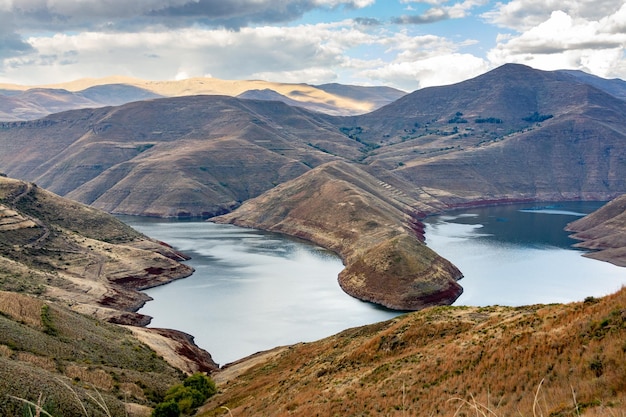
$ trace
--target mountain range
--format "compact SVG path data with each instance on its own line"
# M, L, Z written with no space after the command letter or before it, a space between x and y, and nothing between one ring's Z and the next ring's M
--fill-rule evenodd
M100 79L84 79L55 85L29 86L9 84L0 84L0 121L34 120L50 114L73 109L115 106L131 102L166 97L174 97L198 95L221 95L282 101L294 106L336 115L349 115L367 112L389 103L407 93L388 87L369 87L332 84L318 85L276 83L261 81L233 81L210 78L196 78L177 81L149 81L125 77L108 77Z
M420 217L447 209L469 205L542 200L607 200L626 192L626 102L605 89L619 82L589 84L587 77L560 71L548 72L510 63L473 79L452 85L420 89L372 112L354 116L332 116L273 101L207 95L154 99L119 106L61 112L33 121L0 123L0 169L10 176L30 181L59 194L113 213L140 215L208 218L235 211L219 220L303 236L337 251L347 265L340 282L350 294L398 309L422 308L424 299L410 295L422 292L431 303L448 303L461 293L455 281L461 276L455 267L433 267L440 262L420 240ZM362 201L380 201L397 209L374 212L371 204L356 204ZM386 259L397 256L400 266L390 275ZM338 224L333 218L340 206L349 220ZM396 239L408 242L421 250L409 250ZM381 221L380 212L391 213L392 221ZM315 201L330 190L323 207ZM348 87L326 86L329 91L345 91ZM352 190L338 190L340 180ZM319 210L304 210L300 207L319 207ZM346 205L347 197L357 200ZM369 237L347 238L355 234ZM372 254L385 254L385 260Z

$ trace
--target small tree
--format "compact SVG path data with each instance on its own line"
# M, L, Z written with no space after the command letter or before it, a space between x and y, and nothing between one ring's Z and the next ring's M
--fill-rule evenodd
M213 380L201 373L196 373L185 379L183 385L186 387L192 388L200 392L204 397L203 401L216 394L217 390L216 386Z

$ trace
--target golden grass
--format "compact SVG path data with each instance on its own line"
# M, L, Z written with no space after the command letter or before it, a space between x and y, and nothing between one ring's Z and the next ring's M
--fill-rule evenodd
M10 316L13 319L38 328L42 328L41 317L42 301L34 298L26 297L19 297L14 294L15 293L0 291L0 313Z
M563 305L540 305L516 308L498 307L479 308L459 307L440 307L409 314L384 323L350 330L318 342L297 345L285 350L275 358L259 364L236 378L222 383L222 391L203 408L203 416L225 415L222 406L227 406L235 417L254 414L269 416L483 416L564 416L623 415L626 409L626 288L603 299Z

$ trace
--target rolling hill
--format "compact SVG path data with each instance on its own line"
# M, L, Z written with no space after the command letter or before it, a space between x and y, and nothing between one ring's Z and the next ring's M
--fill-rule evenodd
M407 314L386 322L347 330L323 340L279 348L231 365L214 376L221 389L197 414L202 417L230 415L237 416L255 415L272 416L495 416L622 416L626 411L626 347L624 343L626 335L626 289L601 299L589 297L583 302L564 305L539 305L519 307L437 307Z

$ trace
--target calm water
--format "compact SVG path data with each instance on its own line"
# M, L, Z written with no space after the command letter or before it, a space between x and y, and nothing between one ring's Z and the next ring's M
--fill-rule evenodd
M150 326L178 329L194 335L197 344L211 353L216 363L225 364L257 352L278 346L321 339L351 327L383 321L399 314L355 299L345 294L337 284L337 275L344 267L337 256L321 248L276 234L205 222L177 221L123 216L122 220L148 236L167 242L193 258L187 263L197 270L191 277L145 291L152 299L139 312L154 317Z
M193 257L188 263L197 270L191 277L145 291L153 299L140 312L154 317L151 326L178 329L194 335L197 344L210 352L217 363L225 364L262 350L293 343L316 340L355 326L386 320L398 314L355 299L343 293L337 283L337 276L343 267L338 257L320 248L276 234L205 222L196 222L130 217L121 217L125 222L151 237L165 241ZM577 301L589 296L600 296L616 291L626 283L626 269L582 257L583 252L570 247L574 242L563 229L565 225L600 207L601 203L561 203L552 205L515 205L475 209L427 219L426 236L427 244L459 267L465 276L460 282L465 291L456 305L517 305Z
M603 203L587 202L511 205L476 209L428 218L426 222L426 244L454 263L463 273L464 277L460 282L465 291L455 304L484 306L494 304L515 306L528 304L579 301L588 296L602 296L616 291L626 284L626 269L580 256L585 252L570 247L576 242L562 229L568 224L600 207Z

